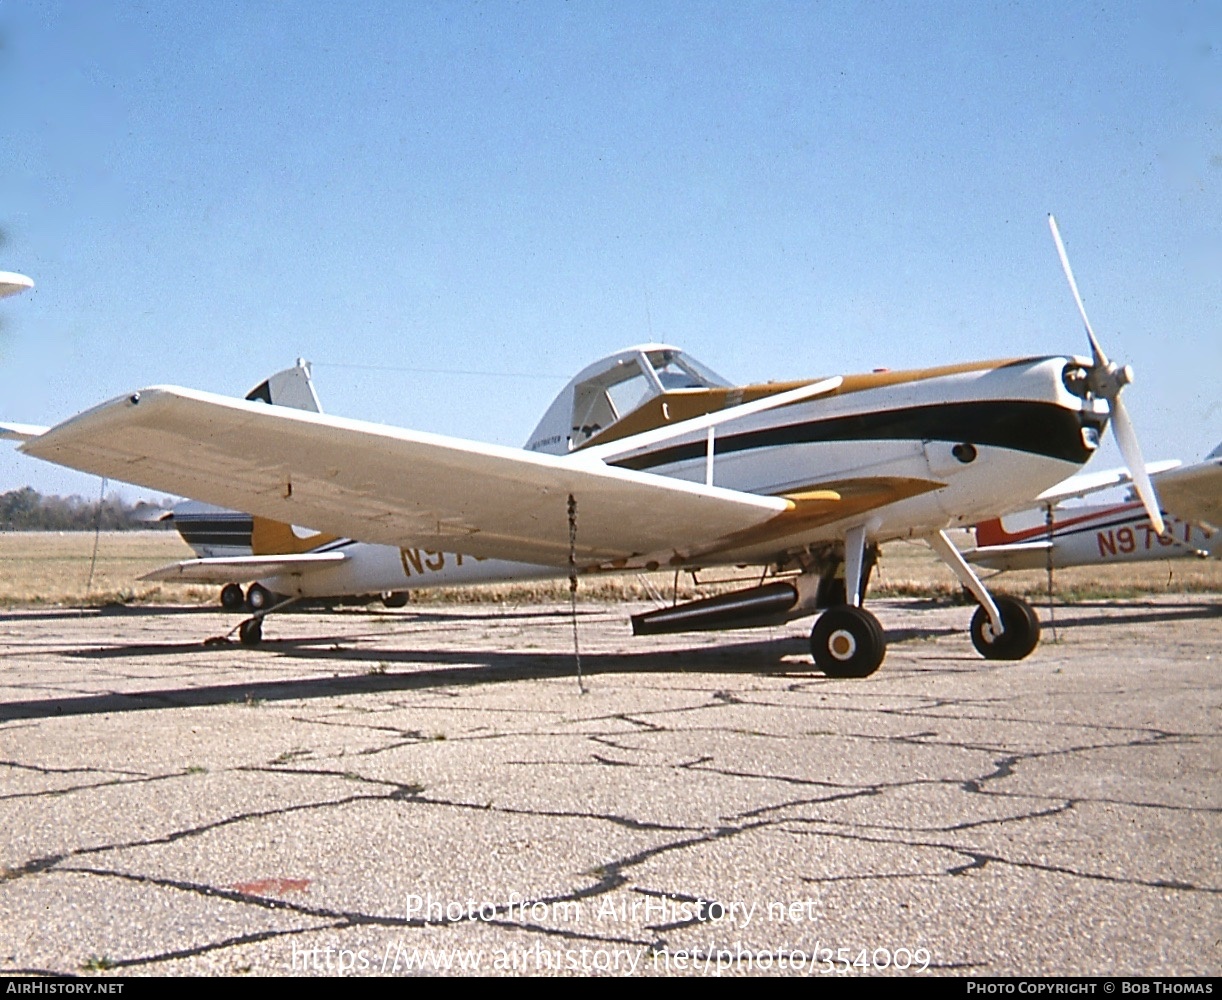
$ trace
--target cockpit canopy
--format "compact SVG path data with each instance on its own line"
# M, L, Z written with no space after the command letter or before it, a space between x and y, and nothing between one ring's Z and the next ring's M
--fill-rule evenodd
M656 397L665 394L730 387L730 383L680 350L667 345L648 344L622 351L594 363L577 375L554 401L526 445L529 450L558 454L565 454L583 445Z

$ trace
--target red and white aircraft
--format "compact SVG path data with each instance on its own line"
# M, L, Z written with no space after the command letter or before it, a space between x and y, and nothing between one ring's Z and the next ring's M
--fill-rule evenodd
M976 524L976 547L964 553L969 561L998 570L1038 569L1184 558L1222 558L1222 444L1202 462L1186 466L1176 461L1147 466L1161 502L1167 531L1157 532L1140 502L1132 501L1059 506L1061 499L1076 498L1129 482L1126 470L1070 478L1038 498L1043 506Z
M25 440L22 451L59 464L362 542L528 564L574 575L724 565L767 565L774 579L745 590L634 617L638 634L769 625L809 615L838 596L813 626L810 645L818 668L833 676L866 676L878 668L886 652L882 627L860 604L878 543L895 538L924 538L980 602L970 630L977 649L988 658L1021 659L1039 643L1039 621L1025 601L990 594L944 532L1023 506L1091 458L1109 419L1152 519L1162 527L1158 507L1120 394L1132 373L1108 360L1089 326L1054 224L1049 220L1091 342L1091 357L1058 355L750 385L733 386L675 348L654 343L619 352L581 371L552 403L525 449L507 448L162 385L131 392ZM827 584L843 565L844 590L835 596ZM258 641L258 617L244 627L244 639Z

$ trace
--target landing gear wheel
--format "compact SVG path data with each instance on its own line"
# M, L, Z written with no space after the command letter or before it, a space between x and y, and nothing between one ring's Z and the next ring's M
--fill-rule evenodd
M883 630L877 619L869 612L855 606L843 605L826 610L815 624L811 634L811 650L817 667L827 676L837 678L859 678L868 676L877 670L885 657L886 645Z
M245 600L241 587L234 582L223 587L220 596L220 601L223 608L229 611L235 611L239 610L244 606Z
M405 607L409 602L409 592L403 591L397 592L386 592L381 595L381 601L385 607L395 609Z
M248 588L245 599L246 607L253 612L263 611L275 602L275 597L272 592L258 583L254 583Z
M983 606L979 606L973 616L970 629L973 645L986 659L1005 660L1019 660L1029 655L1039 643L1041 631L1039 620L1034 610L1025 600L1007 596L995 596L994 600L1001 614L1003 630L1000 636L995 634L987 612Z
M248 619L240 624L239 629L239 639L242 644L248 646L257 646L262 640L261 628L262 624L262 619Z

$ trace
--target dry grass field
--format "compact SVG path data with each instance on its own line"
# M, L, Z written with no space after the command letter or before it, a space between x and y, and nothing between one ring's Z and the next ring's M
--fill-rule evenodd
M18 606L132 603L210 604L217 601L217 587L139 582L140 576L164 564L193 556L175 531L103 532L98 536L96 563L89 578L95 543L93 533L0 532L0 606ZM1056 572L1056 591L1059 601L1190 592L1222 592L1222 560L1177 560L1102 567L1080 567ZM961 591L948 569L921 543L898 543L886 545L869 589L873 596L953 596ZM567 599L567 581L560 580L418 593L413 599L422 602L513 602ZM655 594L671 597L674 580L669 572L630 577L581 580L581 600L646 600ZM750 571L721 570L702 573L698 587L685 575L679 581L679 598L688 598L719 590L718 581L732 580L741 587L759 578ZM1042 597L1046 592L1046 577L1041 571L1005 574L992 584L1000 591Z
M1085 566L1056 570L1054 579L1056 595L1061 601L1088 600L1104 597L1135 597L1148 594L1181 593L1210 593L1222 591L1222 561L1191 558L1099 566ZM949 571L923 543L896 542L885 546L879 566L871 582L871 594L897 596L958 593L961 589ZM1047 594L1047 576L1043 570L1012 572L990 579L991 571L985 570L982 575L989 586L1002 592L1038 598ZM962 547L967 547L967 534L954 540Z
M0 604L8 606L33 605L68 605L146 602L192 603L216 600L214 588L206 587L140 583L138 577L170 562L195 555L175 531L144 531L140 532L101 532L97 537L97 555L91 582L90 574L95 538L93 532L0 532Z

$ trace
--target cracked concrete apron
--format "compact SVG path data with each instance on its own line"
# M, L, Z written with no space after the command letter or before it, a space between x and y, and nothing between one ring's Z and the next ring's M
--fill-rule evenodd
M1213 598L1170 598L1059 609L1060 642L1015 665L980 661L965 634L969 609L876 602L892 646L880 673L864 681L830 681L812 671L802 623L771 632L632 640L622 607L583 607L580 621L587 694L573 680L570 623L560 608L436 608L285 615L269 620L263 648L201 644L237 621L212 611L12 612L0 617L0 972L231 973L794 973L890 972L1219 974L1219 666L1222 620Z

